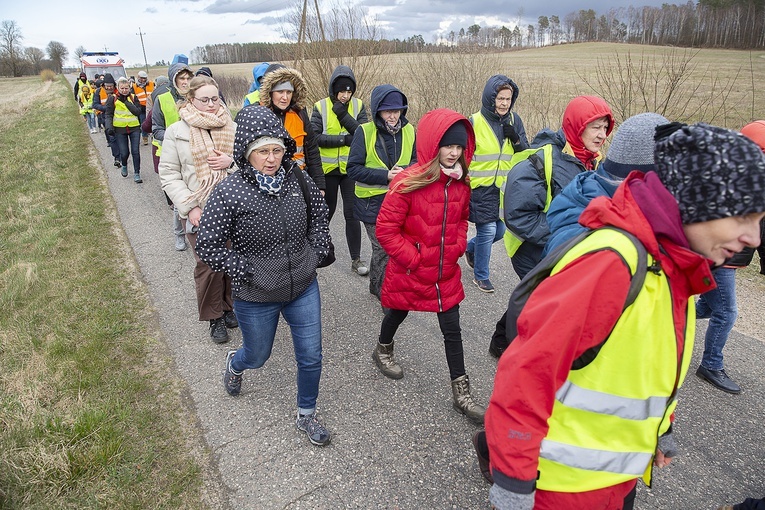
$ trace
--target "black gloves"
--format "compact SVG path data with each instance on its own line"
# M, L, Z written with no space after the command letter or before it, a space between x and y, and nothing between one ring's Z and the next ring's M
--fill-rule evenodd
M348 114L348 104L340 101L333 101L332 111L334 112L338 119L340 119Z
M503 124L503 133L505 138L509 139L514 146L520 142L520 138L514 128L511 124Z
M352 142L354 135L352 134L348 134L344 135L344 145L346 146L350 146Z

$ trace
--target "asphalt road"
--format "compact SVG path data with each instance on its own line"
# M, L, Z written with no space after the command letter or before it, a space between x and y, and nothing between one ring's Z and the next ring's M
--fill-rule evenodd
M192 252L173 250L172 218L151 163L150 146L141 147L143 184L136 184L115 170L103 134L91 135L118 215L159 320L162 337L188 390L190 404L212 458L209 475L212 505L239 509L434 508L469 509L488 508L488 486L480 476L470 440L477 427L452 410L450 386L442 341L435 314L414 313L404 322L396 338L397 357L405 371L405 378L393 382L379 373L370 357L383 315L377 301L368 292L368 280L352 273L343 234L342 213L334 217L331 231L337 247L337 263L318 272L322 298L324 364L318 408L322 420L333 433L332 445L316 448L294 427L296 372L288 326L281 322L271 358L261 370L245 372L241 396L228 397L221 382L225 352L240 345L241 337L236 329L229 344L215 345L209 339L207 325L197 321ZM727 370L745 389L740 396L727 395L698 380L693 374L702 350L705 322L700 320L692 369L681 392L675 431L683 454L657 476L652 489L639 485L636 509L712 509L753 496L765 497L765 443L762 439L765 395L765 346L761 340L733 332L725 351ZM477 402L487 404L497 363L487 352L488 340L517 280L500 243L494 247L490 276L498 292L484 295L473 284L469 270L462 274L467 296L461 307L466 366ZM367 261L371 250L365 237L361 249Z

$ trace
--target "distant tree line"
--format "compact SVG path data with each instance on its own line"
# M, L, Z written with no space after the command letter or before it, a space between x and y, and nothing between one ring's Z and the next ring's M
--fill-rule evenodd
M42 70L47 69L60 73L68 56L68 50L63 44L57 41L50 41L45 50L34 47L22 47L23 36L20 28L14 20L3 20L0 24L0 76L7 76L16 77L33 74L39 74Z

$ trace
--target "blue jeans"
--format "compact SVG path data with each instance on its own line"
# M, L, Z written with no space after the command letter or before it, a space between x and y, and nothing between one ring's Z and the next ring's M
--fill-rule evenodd
M237 371L262 367L269 358L271 354L280 314L284 317L291 330L297 366L297 404L301 414L310 414L315 410L322 367L321 314L321 303L318 283L315 279L310 286L299 296L290 302L254 302L239 300L234 300L234 310L243 336L243 346L238 349L231 362L232 368Z
M697 319L710 318L705 337L705 346L701 366L710 370L720 370L724 369L722 352L737 317L737 309L735 287L735 269L721 267L713 272L716 284L716 288L701 295L696 305L696 311Z
M114 134L118 145L121 162L123 167L127 167L127 163L128 157L132 154L133 165L135 174L140 174L140 128L129 128L130 132L118 132Z
M96 120L95 115L93 112L89 112L84 115L87 121L88 127L90 129L96 129Z
M467 248L467 252L474 253L474 274L475 280L485 280L489 278L489 265L493 243L502 240L505 230L505 225L500 219L490 223L476 224L476 236L468 241Z

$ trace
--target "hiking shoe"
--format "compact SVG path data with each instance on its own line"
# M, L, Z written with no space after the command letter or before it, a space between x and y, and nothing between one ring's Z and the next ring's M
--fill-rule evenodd
M178 251L183 251L187 249L187 245L185 239L185 234L177 234L175 237L175 250Z
M148 145L149 141L148 140L148 136L143 136L142 139L142 143L144 146Z
M113 163L116 168L121 168L122 166L121 162L119 158L115 158Z
M225 311L223 317L226 328L234 329L239 327L238 321L234 312L232 311Z
M369 268L367 264L359 258L357 258L352 261L352 270L359 275L362 276L368 275L369 271Z
M210 320L210 336L214 343L224 343L229 341L229 339L225 324L225 321L223 317L216 319Z
M140 174L136 173L134 175L134 182L138 184L143 183L142 178L141 180Z
M231 362L237 350L229 350L226 355L226 360L223 381L224 386L229 395L235 396L240 395L242 378L243 372L236 372L231 366Z
M315 412L309 415L297 415L296 424L297 429L306 433L310 442L315 445L320 446L324 446L330 443L331 439L331 433L319 422Z
M473 282L482 292L487 293L492 293L496 290L489 279L482 280L478 280L474 279Z
M120 171L121 169L121 174L123 177L127 177L128 173L127 167L125 166L121 166Z
M474 268L475 260L475 256L474 252L465 251L465 255L466 261L470 268Z

